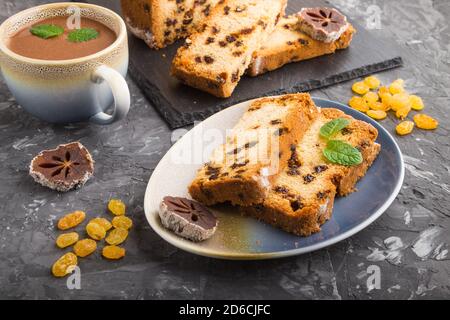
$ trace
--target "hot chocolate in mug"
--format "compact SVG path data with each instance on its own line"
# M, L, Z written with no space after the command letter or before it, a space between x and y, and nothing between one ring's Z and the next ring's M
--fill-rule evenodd
M53 123L66 123L88 121L99 124L109 124L125 117L129 110L130 104L130 94L125 78L127 72L129 58L127 33L125 24L121 17L109 9L90 4L70 3L47 4L25 10L7 19L0 27L0 67L7 85L18 103L27 111L40 119ZM81 17L100 22L115 33L116 39L110 46L97 52L83 57L67 60L46 60L29 58L15 53L8 47L8 43L14 35L24 29L50 18L68 16L69 8L78 8L78 13ZM114 104L111 114L104 112Z

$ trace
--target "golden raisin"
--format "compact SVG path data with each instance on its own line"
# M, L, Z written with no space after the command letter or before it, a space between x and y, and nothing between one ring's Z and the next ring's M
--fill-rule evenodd
M111 199L108 204L108 208L111 212L112 213L117 216L120 215L124 215L126 210L126 207L124 203L120 200L115 199Z
M384 94L389 93L390 93L389 90L389 88L385 86L381 86L378 91L378 94L380 98L382 98Z
M408 105L409 105L409 97L407 94L403 93L393 94L391 101L390 102L391 109L394 111L396 111Z
M375 89L379 87L380 85L380 81L377 77L373 76L369 76L364 79L364 83L371 89Z
M75 211L75 212L67 214L58 221L58 225L57 225L60 230L66 230L75 227L81 223L85 218L86 216L85 212L81 211Z
M392 82L393 84L397 84L403 86L404 86L404 80L400 78L398 79L397 79Z
M115 216L112 221L112 225L116 228L130 229L132 227L133 223L131 219L125 216Z
M439 123L438 122L438 121L431 117L425 114L416 114L413 118L414 121L418 128L428 130L432 130L437 128Z
M96 251L97 245L96 241L95 241L91 239L84 239L77 242L74 247L74 251L77 256L82 257L86 257Z
M108 259L115 260L120 259L124 257L126 252L125 249L114 245L110 245L112 246L105 246L102 251L103 258L104 257Z
M92 222L89 222L86 227L87 234L93 239L96 240L100 240L104 238L106 234L106 232L104 228L100 225L96 223Z
M362 95L368 93L370 89L364 82L360 81L361 82L357 82L352 85L352 89L355 93L360 94Z
M411 106L412 109L418 111L422 110L425 107L423 101L419 96L415 95L410 95L409 98L409 102Z
M366 112L370 109L369 108L366 102L362 97L355 96L351 98L348 103L351 108L352 106L352 108L362 112Z
M69 233L63 234L62 234L57 237L56 241L56 245L60 248L65 248L75 243L79 240L79 236L78 233L74 232Z
M106 230L104 231L109 231L112 227L112 226L111 222L104 218L97 217L97 218L92 219L90 222L96 223L103 227Z
M369 103L368 105L370 109L375 110L387 111L391 108L389 106L381 102L377 101L375 102Z
M396 126L396 131L398 135L405 135L410 134L413 130L414 126L414 122L410 121L404 121L402 122Z
M389 93L385 93L381 94L381 99L382 103L389 107L390 108L391 108L392 100L393 96Z
M396 113L396 117L402 120L404 120L408 115L411 110L411 106L408 104L403 107L397 110Z
M366 93L363 97L368 104L373 102L377 102L379 99L379 97L377 93L373 92L370 92Z
M382 110L369 110L368 112L367 110L367 115L372 118L376 120L381 120L386 118L387 116L386 112Z
M71 273L78 262L77 257L74 253L70 252L68 253L67 253L61 257L53 264L52 268L52 272L55 277L63 277Z
M400 93L404 93L403 82L399 80L401 79L394 81L389 87L389 89L390 93L394 95Z
M124 242L128 236L128 232L126 229L122 228L116 228L109 232L109 233L105 240L108 244L112 245L116 245L120 244Z

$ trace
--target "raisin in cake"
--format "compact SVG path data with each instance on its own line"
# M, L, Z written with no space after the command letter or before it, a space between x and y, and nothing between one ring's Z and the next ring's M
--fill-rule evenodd
M300 31L298 26L299 20L297 15L293 15L282 18L268 41L263 44L261 48L254 53L252 62L247 71L248 75L255 76L277 69L289 63L301 61L333 53L337 50L348 48L352 40L355 30L352 25L348 24L343 34L336 41L328 42L319 41L312 38L304 32Z
M254 217L289 232L302 236L307 236L320 230L320 226L331 217L335 195L345 195L353 191L356 183L364 175L379 153L380 145L374 142L379 132L369 124L355 119L336 109L322 109L319 115L306 132L298 144L292 146L290 158L286 169L281 172L273 181L268 195L261 204L250 207L242 207L242 213ZM334 119L343 117L352 121L349 126L336 135L334 139L345 141L361 151L364 162L357 166L343 166L330 163L324 159L322 152L326 145L326 141L320 137L319 133L321 126Z
M202 24L205 19L209 16L212 9L220 0L121 0L122 12L129 29L135 36L142 39L152 48L157 49L162 48L172 43L178 39L186 37Z
M241 118L228 137L226 143L217 148L213 152L209 162L199 170L196 177L189 187L189 192L194 199L206 205L211 205L228 201L234 204L246 206L262 202L266 196L273 178L281 170L287 165L290 154L290 145L297 143L315 118L318 112L309 94L292 94L279 97L260 99L253 103Z
M241 77L251 62L253 53L258 50L275 28L279 18L283 15L287 0L223 0L211 11L210 17L205 21L201 31L195 33L188 38L184 46L179 49L173 61L171 73L181 81L191 86L210 93L218 97L230 97Z

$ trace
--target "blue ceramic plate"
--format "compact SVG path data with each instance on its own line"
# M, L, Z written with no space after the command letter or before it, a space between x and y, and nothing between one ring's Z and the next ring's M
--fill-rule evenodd
M314 99L317 105L324 108L337 108L357 119L368 122L378 129L379 135L377 141L382 146L380 154L365 176L357 185L358 191L346 197L336 198L332 218L322 226L322 231L308 237L300 237L284 232L264 223L240 215L235 208L228 206L213 207L213 209L219 220L219 226L215 235L210 239L201 243L194 243L181 238L163 228L158 217L158 207L163 197L168 195L188 197L187 187L195 176L197 169L208 159L211 149L223 142L221 141L212 142L211 136L224 135L226 130L231 129L252 101L245 102L226 109L212 116L188 132L171 148L158 165L149 181L144 202L146 216L153 230L164 239L176 247L196 254L225 259L268 259L296 255L324 248L349 237L365 228L383 214L396 197L403 183L404 171L402 154L393 137L378 123L365 115L342 104L324 99Z

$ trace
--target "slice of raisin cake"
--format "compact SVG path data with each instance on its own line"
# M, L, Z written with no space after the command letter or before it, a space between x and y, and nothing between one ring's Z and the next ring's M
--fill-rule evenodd
M318 111L309 94L292 94L279 97L265 98L254 101L227 137L226 143L215 149L210 157L210 161L199 170L196 177L189 187L189 192L194 199L206 205L228 202L233 204L247 206L260 203L264 200L270 188L271 182L278 172L286 166L290 157L290 146L298 142L317 115Z
M179 48L172 65L172 74L186 84L212 94L218 97L230 97L241 77L251 62L253 53L258 50L275 28L275 26L284 12L287 0L223 0L211 12L210 17L205 21L201 31L195 33L188 38L184 46Z
M156 49L163 48L177 40L186 37L202 25L204 20L209 16L211 11L220 0L121 0L122 12L130 32L139 38L143 39L151 48Z
M292 146L287 168L280 173L273 181L269 194L261 204L250 207L242 207L242 213L254 217L286 231L302 236L307 236L320 230L320 226L331 217L335 195L345 195L354 190L356 182L364 175L377 156L380 150L380 145L375 143L378 133L376 129L366 122L356 120L337 109L322 109L317 117L298 144ZM324 159L322 152L326 145L326 141L320 137L319 133L321 126L336 118L346 118L352 121L350 125L335 136L335 139L344 141L359 149L363 157L363 162L356 166L344 166L330 163Z
M350 23L344 33L340 36L338 40L327 43L328 42L319 41L312 38L305 33L299 30L298 25L299 21L297 15L293 15L282 18L278 24L277 27L268 40L263 44L261 48L254 53L252 62L246 73L251 76L257 76L262 74L279 68L289 63L301 61L333 53L339 50L348 48L352 40L355 30Z

